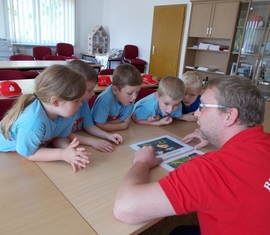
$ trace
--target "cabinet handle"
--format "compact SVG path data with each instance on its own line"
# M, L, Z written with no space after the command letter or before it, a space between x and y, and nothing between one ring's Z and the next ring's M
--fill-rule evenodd
M209 27L207 27L206 34L207 36L209 33Z
M152 55L156 54L155 53L155 46L152 46Z
M212 32L212 28L210 28L209 33L210 36Z

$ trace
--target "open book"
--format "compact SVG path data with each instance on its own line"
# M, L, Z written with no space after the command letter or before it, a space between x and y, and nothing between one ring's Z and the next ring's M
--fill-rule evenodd
M203 152L196 150L191 146L169 135L163 135L165 136L160 136L156 138L150 139L137 143L131 145L129 146L135 150L137 150L144 146L152 146L156 149L155 150L156 157L160 157L164 159L166 161L163 161L160 165L167 170L170 171L174 170L176 168L182 163L187 161L198 154L204 154Z

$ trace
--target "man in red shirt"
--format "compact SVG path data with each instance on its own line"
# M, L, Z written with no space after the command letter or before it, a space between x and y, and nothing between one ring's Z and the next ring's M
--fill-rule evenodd
M135 153L134 164L121 183L115 200L114 213L117 218L127 223L133 224L167 216L184 214L196 211L198 216L200 227L198 234L207 235L237 235L241 234L250 235L268 235L270 230L270 202L270 134L264 133L262 125L264 115L265 103L260 91L246 77L224 77L210 80L201 99L200 107L195 113L200 129L182 140L188 142L197 137L205 142L209 142L219 149L194 158L186 163L182 164L168 175L157 182L148 183L149 170L160 163L161 159L155 157L153 147L144 147Z

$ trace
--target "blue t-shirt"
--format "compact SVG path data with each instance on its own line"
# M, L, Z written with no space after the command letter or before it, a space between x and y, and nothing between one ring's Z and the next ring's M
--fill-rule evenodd
M74 132L82 130L93 125L94 125L93 118L92 119L92 114L89 107L88 102L86 102L82 104L77 112L73 115L73 119L72 132Z
M112 90L112 85L111 85L105 89L97 98L93 106L92 110L92 114L94 122L104 124L108 121L119 119L122 121L125 121L127 117L131 114L134 106L134 103L130 104L131 105L126 106L118 102L115 97Z
M11 141L7 139L3 136L2 132L0 130L0 151L5 152L13 151L17 151L20 155L25 156L29 156L34 154L38 149L41 145L45 145L51 142L54 138L59 137L65 138L69 136L71 132L72 122L72 118L66 118L59 116L54 120L52 120L48 117L41 104L39 100L36 99L27 107L25 109L11 127L9 131L9 135L11 139Z
M199 95L194 103L193 103L189 106L185 106L183 102L182 101L183 110L182 108L182 113L185 114L192 112L194 112L198 109L201 102L200 101L201 96Z
M167 115L166 115L160 110L159 105L159 101L156 97L155 93L153 93L143 98L137 102L135 104L133 112L136 116L138 118L141 120L148 120L146 119L150 116L155 117L158 115L160 115L162 117L169 116ZM178 108L173 112L172 112L168 115L173 118L174 118L182 116L182 105L180 104Z

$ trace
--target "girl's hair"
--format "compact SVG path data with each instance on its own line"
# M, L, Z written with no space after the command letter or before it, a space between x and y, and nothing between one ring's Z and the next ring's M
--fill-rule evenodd
M202 88L203 80L201 76L198 72L194 71L189 71L185 73L184 73L182 77L182 81L183 81L186 87L201 88Z
M81 60L73 60L68 62L67 66L73 70L85 76L85 81L90 82L97 83L98 81L98 75L96 71L93 67L86 63Z
M27 94L20 96L16 102L1 121L1 130L4 136L8 139L11 139L8 133L12 125L17 119L24 109L29 105L37 98L41 102L47 103L53 95L67 101L72 101L78 99L84 95L86 88L84 77L80 74L70 69L66 66L62 65L54 65L47 68L38 75L35 79L35 94Z
M166 95L172 99L173 100L183 99L185 92L185 86L182 80L177 77L172 76L169 76L162 78L159 84L157 91L160 97Z
M128 85L129 86L137 86L142 85L143 82L142 77L138 69L132 65L130 64L122 64L118 66L117 67L113 73L112 84L118 88L120 91L124 86Z

